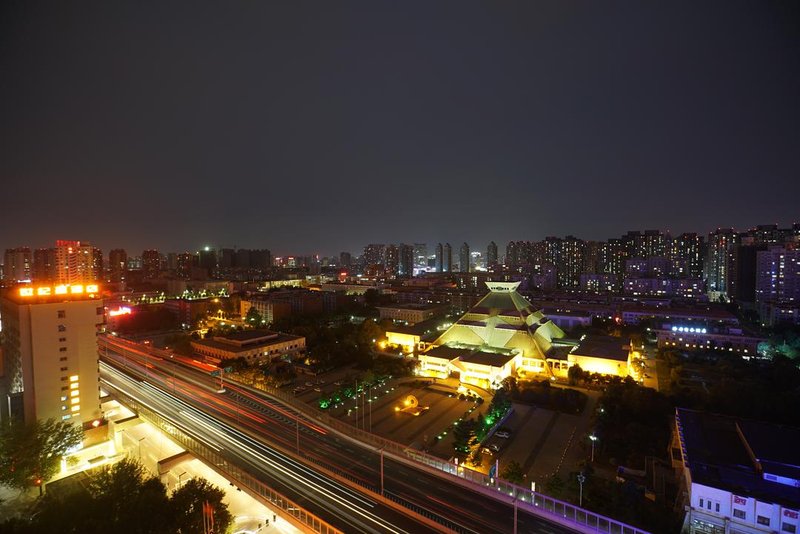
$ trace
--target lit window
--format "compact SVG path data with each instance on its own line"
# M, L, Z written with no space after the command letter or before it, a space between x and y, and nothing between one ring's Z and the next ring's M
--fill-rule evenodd
M80 410L80 406L79 405L75 405L71 407L71 411L74 412L78 412Z
M70 382L76 382L79 380L79 376L77 375L73 375L69 377Z

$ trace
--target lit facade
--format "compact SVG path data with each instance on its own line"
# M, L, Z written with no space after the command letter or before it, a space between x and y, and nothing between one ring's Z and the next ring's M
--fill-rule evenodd
M285 334L263 330L250 330L234 333L224 336L216 336L211 339L192 341L191 345L194 352L209 361L217 363L224 359L244 358L250 363L258 363L270 361L288 355L304 351L306 346L304 337Z
M101 416L99 393L98 355L96 338L98 325L103 323L104 309L96 285L17 287L8 291L0 298L5 338L3 349L5 362L5 374L2 384L2 404L0 411L4 417L13 416L26 421L51 418L79 423L87 423Z
M630 342L618 337L593 335L584 335L577 346L573 347L568 354L568 367L579 365L582 370L587 372L613 376L625 377L629 375L633 353L630 349Z

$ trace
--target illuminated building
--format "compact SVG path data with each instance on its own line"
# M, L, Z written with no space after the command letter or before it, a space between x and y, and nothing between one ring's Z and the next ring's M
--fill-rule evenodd
M738 325L711 324L697 321L691 322L677 322L664 322L653 329L657 336L659 348L676 348L684 350L716 350L753 356L757 354L758 345L767 339L749 333Z
M367 267L379 265L383 264L385 245L383 244L369 244L364 247L364 260Z
M533 305L517 292L520 282L486 282L490 291L473 307L429 346L420 347L426 351L419 356L421 373L435 376L444 369L461 376L463 380L484 387L497 387L497 381L514 372L552 374L547 361L547 353L565 334L540 311L534 311ZM468 354L487 353L489 356L472 356L463 358ZM468 352L453 352L454 348ZM443 359L448 359L448 363L443 367ZM506 375L498 374L498 368Z
M289 355L305 351L305 338L301 336L296 336L264 330L248 330L233 333L223 336L215 336L211 339L193 340L191 345L194 352L204 357L208 361L218 363L224 359L244 358L250 363L259 363L271 361Z
M405 322L412 325L443 314L446 309L440 305L420 304L412 304L401 304L389 306L381 306L377 307L380 315L380 319L388 319Z
M87 242L64 240L56 240L55 255L56 264L54 281L60 284L67 284L71 285L88 283L100 279L102 274L102 251Z
M386 246L384 252L385 252L384 265L386 274L390 276L394 276L398 274L399 264L399 254L398 247L392 244Z
M422 271L427 270L428 264L427 243L414 243L413 245L414 267L418 270Z
M699 236L695 233L683 233L669 241L667 256L672 263L672 270L676 275L689 278L701 278L703 274L703 253L704 241L702 236Z
M496 243L492 240L487 247L487 257L486 266L488 270L492 270L493 268L497 267L498 263L498 251Z
M706 280L708 292L715 296L728 296L728 275L730 259L730 248L738 241L738 237L733 229L719 229L714 232L710 233L708 237L708 243L706 265Z
M584 335L577 346L573 347L568 354L568 366L579 365L583 371L607 375L624 377L628 376L631 362L632 352L630 348L630 343L618 337L597 335Z
M5 419L10 415L27 421L50 418L86 423L100 417L98 362L96 334L98 325L103 323L104 309L96 284L81 285L45 285L16 287L5 292L0 299L0 311L3 316L5 373L2 382L2 397L0 412Z
M11 249L6 249L4 254L3 273L3 280L7 282L17 282L30 281L32 278L32 257L30 248L26 247L19 247Z
M435 256L435 272L439 273L443 272L443 245L439 242L436 247Z
M157 278L161 270L161 256L158 250L154 249L150 249L142 251L142 266L144 277L150 279Z
M800 448L800 429L791 427L686 409L676 408L671 445L673 465L681 475L678 494L684 501L676 503L676 507L686 510L682 532L719 534L728 533L756 534L761 533L797 533L800 526L800 463L797 452Z

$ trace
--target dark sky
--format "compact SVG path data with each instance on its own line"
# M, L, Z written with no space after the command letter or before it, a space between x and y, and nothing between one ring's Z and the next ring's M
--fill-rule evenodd
M660 228L680 232L800 220L800 15L796 1L587 2L377 2L364 2L51 2L2 2L0 20L0 247L48 245L57 238L91 240L105 249L120 246L137 255L145 246L168 250L196 249L203 245L271 248L275 254L356 251L369 242L467 242L481 250L488 242L571 234L590 239L617 236L629 229Z

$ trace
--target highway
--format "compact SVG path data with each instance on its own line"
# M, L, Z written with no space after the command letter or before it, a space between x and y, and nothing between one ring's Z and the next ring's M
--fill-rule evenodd
M105 336L101 341L101 358L109 364L100 366L105 389L118 389L179 424L183 429L217 449L229 460L344 532L430 532L434 530L377 501L367 493L359 492L314 468L321 467L349 481L357 488L362 487L381 494L381 455L372 448L360 445L331 433L293 410L290 406L249 388L225 382L225 393L218 393L219 381L209 375L210 366L176 355L170 359L161 357L147 347ZM436 520L449 530L467 533L514 533L514 512L511 506L429 473L385 457L383 473L384 496ZM518 509L516 532L565 533L573 531Z

